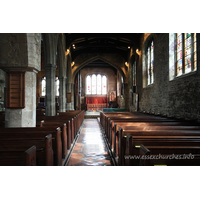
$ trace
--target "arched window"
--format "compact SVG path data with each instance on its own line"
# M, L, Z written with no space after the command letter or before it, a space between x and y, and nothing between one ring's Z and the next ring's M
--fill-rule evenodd
M197 60L196 37L196 33L170 33L169 36L169 80L173 80L174 78L197 70Z
M59 80L57 76L55 79L55 95L58 96L59 96Z
M41 83L42 88L41 92L42 90L41 95L44 96L46 95L46 77L43 77L42 80L42 85Z
M41 90L41 96L45 96L46 94L46 77L44 77L42 78L41 87L42 87ZM55 77L55 96L59 96L59 81L58 77Z
M107 94L107 77L104 75L102 78L102 94Z
M101 79L102 79L100 74L98 74L97 77L97 94L101 94L102 84L101 83Z
M86 94L91 94L91 76L87 76L86 81L87 85L86 83L87 90L86 88Z
M92 94L96 94L97 89L96 86L97 88L96 81L96 75L94 73L92 76Z
M147 77L147 85L153 84L154 82L154 44L153 40L152 40L147 47L146 52L146 61Z
M104 75L99 75L101 74L95 75L97 74L91 74L93 75L88 75L86 78L86 94L88 95L92 95L90 94L95 95L95 94L102 95L107 94L107 77Z

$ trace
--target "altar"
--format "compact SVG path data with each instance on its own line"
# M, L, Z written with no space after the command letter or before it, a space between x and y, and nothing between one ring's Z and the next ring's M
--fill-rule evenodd
M87 95L86 100L86 109L89 110L103 110L103 108L107 108L108 106L108 98L105 94L105 96L90 96L88 97Z

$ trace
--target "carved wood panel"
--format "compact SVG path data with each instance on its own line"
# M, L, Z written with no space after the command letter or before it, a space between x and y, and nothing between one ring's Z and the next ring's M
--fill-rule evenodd
M6 96L6 107L9 108L24 108L25 106L25 72L13 71L11 72L7 72L7 79Z

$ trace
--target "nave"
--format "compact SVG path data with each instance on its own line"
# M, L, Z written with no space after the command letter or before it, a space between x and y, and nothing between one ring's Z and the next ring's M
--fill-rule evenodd
M67 166L110 166L112 165L111 160L111 158L106 147L106 145L104 139L103 132L97 119L85 119L81 128L79 137L78 138L74 148L68 161Z

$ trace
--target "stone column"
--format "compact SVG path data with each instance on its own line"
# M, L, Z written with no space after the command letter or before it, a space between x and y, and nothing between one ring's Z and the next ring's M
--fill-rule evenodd
M4 95L5 81L5 72L4 71L0 69L0 97L1 97L0 101L3 102L4 102ZM1 106L0 104L0 108L1 110Z
M36 125L36 73L34 72L28 72L28 70L25 74L25 108L21 109L14 109L6 108L5 111L5 126L8 127L35 127Z
M60 77L62 78L59 78L60 83L59 92L59 112L66 112L66 78L64 77Z
M67 93L71 93L71 97L72 96L72 92L71 88L72 90L71 83L67 83L66 86L66 91ZM71 100L70 103L67 103L66 108L66 110L71 110ZM67 102L69 102L68 99Z
M127 83L124 83L124 93L123 97L124 96L125 103L125 107L128 111L129 109L129 88Z
M55 77L56 65L48 64L49 65L45 65L46 82L46 96L45 101L46 111L45 109L46 116L55 116L56 113L55 108Z
M71 83L71 110L74 110L74 83Z

